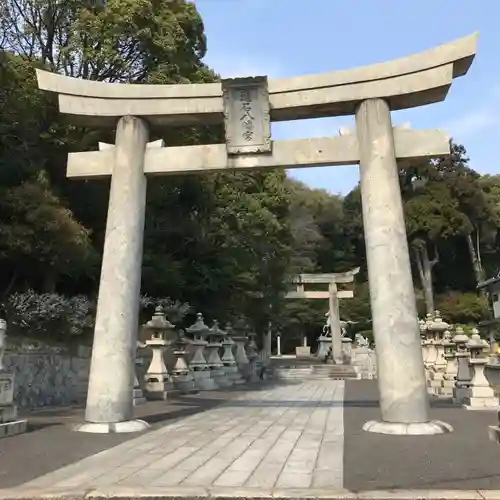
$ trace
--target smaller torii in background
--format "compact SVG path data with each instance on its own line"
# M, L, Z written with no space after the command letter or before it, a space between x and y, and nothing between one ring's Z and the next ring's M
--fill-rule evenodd
M299 274L292 278L292 283L296 286L296 290L288 292L284 297L288 299L328 299L329 303L329 319L332 342L332 353L333 359L336 364L342 364L343 360L342 353L342 332L339 308L339 299L344 298L353 298L355 293L351 290L338 290L337 284L353 283L355 275L359 273L360 268L358 267L349 271L342 273ZM319 291L305 290L305 284L328 285L328 291Z

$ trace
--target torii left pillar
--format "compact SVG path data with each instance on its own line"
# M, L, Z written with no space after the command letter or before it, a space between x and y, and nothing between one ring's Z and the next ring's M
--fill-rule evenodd
M97 310L85 416L85 422L77 426L76 431L99 433L120 432L134 432L146 429L149 425L143 421L133 419L134 356L137 336L146 198L146 177L144 173L145 152L149 135L147 123L141 119L130 115L120 119L117 126L104 249L103 254Z

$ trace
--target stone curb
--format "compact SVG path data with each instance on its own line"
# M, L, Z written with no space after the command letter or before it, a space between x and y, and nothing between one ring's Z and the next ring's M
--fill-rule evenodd
M284 489L232 488L172 487L122 488L116 487L82 490L35 490L22 488L0 489L0 500L131 500L135 499L144 500L211 500L238 499L266 500L270 499L333 500L500 500L500 490L382 490L351 492L347 490L309 489Z

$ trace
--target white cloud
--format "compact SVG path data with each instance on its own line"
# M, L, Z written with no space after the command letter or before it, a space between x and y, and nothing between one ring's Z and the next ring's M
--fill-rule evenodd
M453 137L461 138L461 139L475 135L500 123L499 111L500 111L498 103L492 102L490 106L485 106L469 112L458 118L448 123L445 127L450 132Z

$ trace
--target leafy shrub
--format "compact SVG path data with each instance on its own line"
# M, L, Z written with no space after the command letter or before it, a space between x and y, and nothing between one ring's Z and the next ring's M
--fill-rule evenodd
M155 308L160 305L163 309L165 314L169 321L178 326L183 320L187 314L193 312L193 308L187 303L182 303L178 301L174 301L168 298L155 298L145 295L140 297L141 320L148 321L153 313Z
M443 318L448 322L452 324L476 324L483 320L487 319L490 315L490 307L487 299L483 296L478 295L475 293L467 293L452 292L438 296L436 303L436 308L440 310Z
M32 290L21 293L15 293L9 296L4 306L10 330L15 334L42 337L52 337L52 338L82 335L91 332L94 325L95 308L93 303L85 296L66 297L55 293L37 293Z
M3 305L10 335L44 339L61 340L86 335L92 336L94 326L96 309L95 303L87 297L82 295L69 297L54 293L38 293L30 289L25 292L11 294ZM141 323L150 319L156 306L162 306L169 320L175 324L180 323L191 310L189 304L182 303L166 298L154 298L143 295L140 299Z

